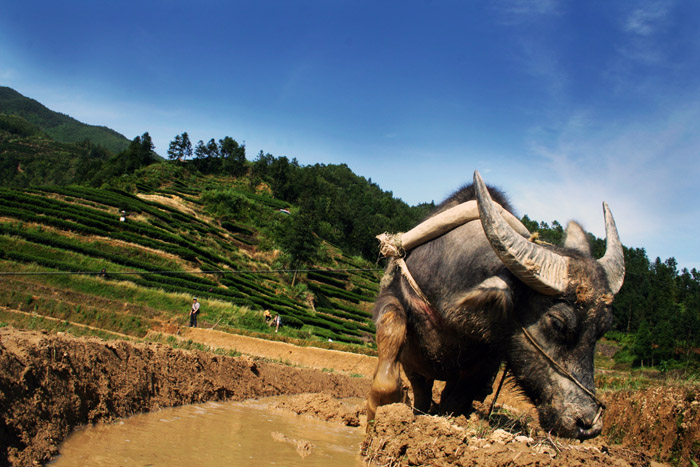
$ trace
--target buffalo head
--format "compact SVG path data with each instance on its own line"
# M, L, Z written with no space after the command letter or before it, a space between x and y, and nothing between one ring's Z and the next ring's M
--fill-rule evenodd
M577 223L571 222L567 228L564 247L541 245L526 239L502 218L479 174L475 171L474 180L481 222L488 241L499 258L512 274L491 279L492 283L496 280L507 301L518 305L510 308L512 332L506 351L508 363L518 382L537 407L543 428L562 436L584 439L596 436L602 431L602 404L595 396L593 359L596 342L609 327L612 319L610 307L614 296L621 288L625 274L623 250L612 215L607 204L603 204L606 227L606 253L598 261L592 256L586 234Z

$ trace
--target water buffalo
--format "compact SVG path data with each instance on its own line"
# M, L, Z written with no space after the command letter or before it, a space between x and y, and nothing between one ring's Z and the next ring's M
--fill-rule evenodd
M603 404L595 397L594 374L594 350L596 342L612 324L611 304L624 279L623 249L608 205L603 203L606 226L606 253L598 261L592 256L587 236L579 224L572 222L567 226L565 244L561 247L529 241L529 232L510 213L511 209L502 193L485 185L479 174L474 172L474 183L460 190L438 207L432 217L457 206L474 205L474 220L441 233L436 237L405 252L398 244L396 256L390 260L374 310L378 361L368 399L368 421L373 421L379 405L407 400L400 381L399 364L403 367L413 389L415 410L425 412L431 410L433 381L446 381L437 409L438 413L467 414L474 400L483 400L491 392L492 384L502 362L506 363L522 389L538 408L541 427L560 436L583 439L594 437L601 433Z

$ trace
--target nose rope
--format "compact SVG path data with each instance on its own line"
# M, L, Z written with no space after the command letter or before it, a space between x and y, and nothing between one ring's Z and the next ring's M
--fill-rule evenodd
M599 407L598 411L592 423L593 426L599 419L602 414L602 411L606 409L605 403L599 399L596 395L582 384L578 379L562 366L548 355L546 351L542 348L527 330L521 324L521 329L531 344L553 365L556 370L573 382L595 401Z

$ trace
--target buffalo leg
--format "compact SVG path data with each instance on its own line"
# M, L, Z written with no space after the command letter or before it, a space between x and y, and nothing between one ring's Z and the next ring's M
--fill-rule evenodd
M462 373L458 378L447 381L441 396L439 407L441 413L457 415L468 414L472 408L472 402L475 400L483 401L486 396L491 393L493 381L498 370L499 361L495 360L486 359L480 367L473 367L469 373Z
M406 328L404 310L398 302L394 299L384 305L380 311L376 324L376 337L378 360L368 398L367 411L368 428L370 421L374 420L377 407L381 405L405 401L405 396L400 377L400 370L398 356L406 338Z
M468 378L460 378L447 381L441 395L439 407L439 412L442 414L455 416L469 413L471 409L473 400L473 390L471 382Z
M421 375L405 369L407 377L411 383L413 393L414 403L413 401L415 411L424 414L429 412L433 401L432 398L432 390L434 382L434 379L429 379Z

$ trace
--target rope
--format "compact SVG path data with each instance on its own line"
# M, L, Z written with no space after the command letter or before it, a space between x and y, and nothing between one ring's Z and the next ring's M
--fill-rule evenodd
M528 331L521 325L522 331L530 342L554 367L558 371L573 382L596 402L599 406L599 410L594 420L593 424L597 422L602 412L606 407L605 403L600 400L594 393L587 388L575 377L571 373L549 356L545 350L539 345Z
M507 373L509 369L507 363L506 363L496 392L493 399L489 410L488 417L486 417L490 419L492 414L495 407L496 402L501 390L505 380Z
M397 261L400 268L403 276L407 281L413 290L418 296L428 307L432 309L430 302L424 294L414 279L409 270L406 263L403 258L399 258L395 261Z

